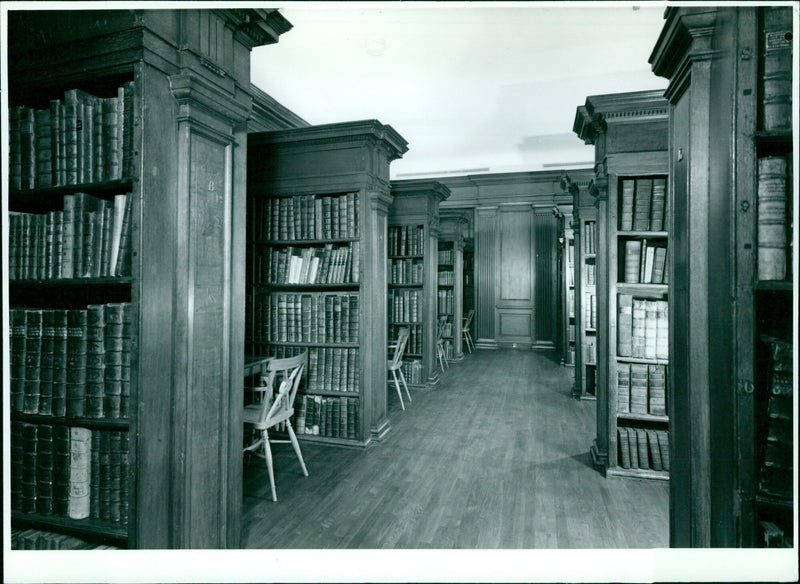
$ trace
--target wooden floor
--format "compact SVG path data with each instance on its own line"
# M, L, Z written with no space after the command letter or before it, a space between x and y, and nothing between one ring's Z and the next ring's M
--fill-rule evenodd
M273 445L278 502L271 501L266 469L258 458L245 465L242 548L356 548L360 549L477 548L668 548L668 487L667 483L604 477L591 467L588 451L595 432L595 403L570 398L572 370L559 366L549 353L483 350L450 367L439 384L428 390L412 391L413 402L402 412L394 388L389 394L389 413L393 429L383 441L361 450L301 442L310 477L303 477L290 445Z

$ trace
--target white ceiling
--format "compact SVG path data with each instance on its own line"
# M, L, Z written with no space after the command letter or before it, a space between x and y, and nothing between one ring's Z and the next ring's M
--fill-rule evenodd
M591 165L592 151L571 132L576 108L590 95L665 88L666 81L653 75L647 60L663 25L664 4L652 2L640 7L619 3L364 3L328 2L279 4L283 15L295 26L274 45L254 49L251 64L252 82L313 125L374 118L394 127L409 143L409 153L391 164L392 178L533 170Z

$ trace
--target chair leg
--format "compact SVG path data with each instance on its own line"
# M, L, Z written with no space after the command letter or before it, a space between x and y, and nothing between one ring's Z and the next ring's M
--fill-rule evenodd
M398 372L400 374L400 378L402 382L405 389L405 391L409 401L410 402L412 401L407 383L406 382L402 369L399 369Z
M268 471L273 501L277 501L275 482L274 478L273 461L267 430L265 429L262 433L263 437L265 456L266 464Z
M300 448L299 444L294 431L290 422L287 419L287 430L294 450L300 463L304 476L308 476L307 470Z
M445 364L449 369L449 362L446 354L446 350L443 345L442 348L442 353L444 360Z
M400 400L401 406L402 409L405 410L402 395L397 377L395 370L392 370L392 373L394 381L395 386Z
M443 354L443 349L440 344L439 346L438 344L437 350L438 358L442 372L443 374L445 370L444 368L442 352Z

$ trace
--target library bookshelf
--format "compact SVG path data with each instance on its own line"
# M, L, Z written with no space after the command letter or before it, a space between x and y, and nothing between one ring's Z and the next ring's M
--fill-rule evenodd
M249 87L249 53L254 46L273 43L290 25L274 10L141 10L29 11L9 11L10 232L9 298L14 324L12 330L11 477L13 539L25 549L238 547L241 501L241 400L234 399L241 385L241 315L231 307L241 304L242 277L237 259L245 250L235 235L239 212L244 210L244 181L231 169L244 164L244 126L251 101L247 93L227 91L219 83ZM211 40L198 34L202 27L226 32Z
M309 365L295 405L295 427L305 429L298 438L345 446L363 446L384 436L391 428L387 415L386 302L387 214L393 197L388 179L390 162L407 151L406 141L390 127L375 119L248 134L247 290L245 351L256 356L289 356L308 350ZM343 414L355 418L341 424Z
M576 313L575 259L576 255L574 230L573 225L573 217L570 207L562 216L561 239L561 280L562 346L561 365L568 367L574 367L576 362L576 338L577 334Z
M691 460L675 459L670 484L670 539L673 546L791 547L797 514L792 495L793 446L789 429L796 423L792 400L793 360L793 298L797 288L793 225L797 155L791 120L798 104L792 102L793 13L790 6L668 8L662 32L649 59L655 73L670 80L665 95L670 104L670 202L672 210L670 239L676 243L670 261L670 352L675 371L668 382L671 430L676 451L692 452ZM704 57L713 45L713 68Z
M585 105L578 108L574 128L579 137L595 146L595 177L588 190L596 202L596 224L592 227L597 238L595 251L596 281L596 357L597 436L591 447L592 461L609 476L668 480L670 459L668 403L665 386L669 370L668 334L668 286L664 281L668 235L665 227L667 170L667 102L656 90L588 97ZM662 265L660 275L653 277L656 248ZM658 183L658 194L654 197L653 183Z
M596 400L597 370L597 284L597 211L594 200L585 187L582 191L576 186L573 193L574 278L575 289L574 319L576 330L574 347L575 353L575 378L573 390L573 397L586 400Z
M439 372L436 360L436 304L438 279L436 257L439 232L439 204L449 196L449 189L437 181L417 180L391 181L392 193L394 197L388 216L388 311L388 338L390 342L397 338L399 328L406 325L410 333L402 365L405 378L410 386L421 388L439 381Z

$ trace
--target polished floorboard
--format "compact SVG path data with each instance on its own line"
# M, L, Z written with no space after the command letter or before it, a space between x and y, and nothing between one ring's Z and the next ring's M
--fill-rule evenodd
M595 402L571 399L571 369L561 367L550 352L480 350L451 365L438 384L427 390L412 390L413 401L402 411L393 386L389 392L390 433L381 441L362 449L334 447L303 441L301 445L309 475L305 478L289 444L273 445L278 502L272 502L264 460L252 459L244 468L242 548L257 549L284 548L421 549L667 548L668 542L668 483L622 478L606 478L591 466L589 448L595 433Z

